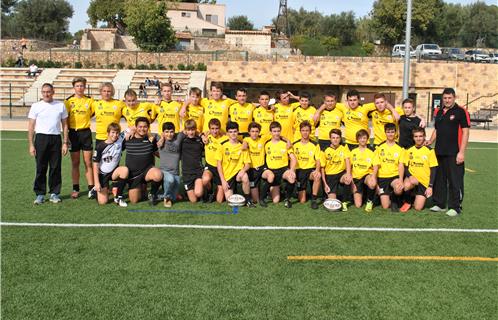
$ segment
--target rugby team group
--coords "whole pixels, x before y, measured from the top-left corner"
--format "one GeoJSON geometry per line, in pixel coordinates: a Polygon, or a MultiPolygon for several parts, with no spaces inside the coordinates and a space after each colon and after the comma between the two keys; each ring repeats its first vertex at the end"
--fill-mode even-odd
{"type": "Polygon", "coordinates": [[[426,139],[425,120],[415,114],[415,102],[406,98],[400,107],[392,106],[383,93],[375,94],[373,103],[362,104],[359,91],[348,90],[345,103],[339,103],[336,93],[326,93],[319,107],[312,106],[310,94],[303,93],[298,96],[283,90],[277,92],[273,99],[267,91],[262,91],[257,102],[248,103],[246,88],[237,89],[234,99],[225,97],[221,83],[211,82],[209,98],[202,98],[200,88],[191,88],[185,101],[172,100],[172,86],[168,82],[161,86],[161,96],[153,103],[138,101],[136,92],[130,89],[125,92],[123,101],[114,99],[114,86],[110,83],[102,83],[99,101],[85,95],[86,78],[75,78],[72,82],[75,93],[62,102],[53,99],[54,87],[47,83],[42,86],[42,101],[33,104],[29,113],[28,137],[30,154],[36,158],[35,205],[45,201],[48,168],[49,200],[55,204],[61,201],[61,156],[69,151],[72,163],[72,198],[79,198],[80,159],[83,158],[89,198],[96,198],[99,204],[107,204],[111,193],[119,206],[127,207],[123,191],[127,186],[129,202],[134,203],[147,199],[155,206],[162,197],[165,208],[182,198],[178,193],[182,184],[189,202],[222,202],[234,194],[242,193],[247,207],[267,207],[269,202],[279,203],[282,196],[285,208],[291,208],[294,195],[302,204],[309,200],[312,209],[318,209],[320,200],[339,198],[342,202],[342,211],[347,211],[349,203],[370,213],[375,203],[393,211],[423,210],[427,198],[434,197],[432,211],[443,211],[448,203],[447,216],[460,215],[463,196],[464,156],[469,134],[469,114],[455,103],[455,91],[449,87],[443,91],[443,105],[435,113],[435,130],[430,138],[426,139]],[[90,127],[92,116],[96,123],[95,150],[90,127]],[[158,134],[150,129],[152,121],[157,121],[158,134]],[[125,166],[120,165],[122,151],[126,151],[125,166]],[[123,116],[128,126],[123,130],[119,124],[123,116]],[[370,142],[370,121],[373,129],[373,143],[370,142]],[[155,157],[159,158],[159,166],[155,166],[155,157]],[[435,142],[435,150],[429,146],[435,142]]]}

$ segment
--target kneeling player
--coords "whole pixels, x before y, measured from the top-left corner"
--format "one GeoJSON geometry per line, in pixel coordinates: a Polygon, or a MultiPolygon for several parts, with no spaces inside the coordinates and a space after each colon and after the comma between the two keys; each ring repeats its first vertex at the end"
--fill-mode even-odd
{"type": "Polygon", "coordinates": [[[261,137],[259,136],[261,131],[261,125],[255,122],[251,122],[248,127],[249,133],[249,137],[244,138],[243,148],[248,150],[251,164],[251,168],[248,171],[252,199],[254,203],[259,203],[259,187],[262,176],[266,169],[267,179],[273,181],[273,174],[265,167],[265,158],[264,145],[269,139],[268,135],[261,137]],[[272,177],[268,177],[271,173],[272,177]]]}
{"type": "Polygon", "coordinates": [[[300,134],[300,140],[293,143],[293,149],[297,162],[298,169],[296,170],[297,182],[298,198],[301,203],[306,203],[306,190],[309,182],[312,182],[311,209],[318,209],[318,205],[316,201],[317,196],[320,189],[321,174],[320,163],[320,158],[321,152],[318,143],[310,140],[311,129],[312,129],[311,123],[305,120],[299,124],[300,134]]]}
{"type": "Polygon", "coordinates": [[[369,135],[367,131],[361,128],[356,134],[356,139],[359,145],[351,151],[353,183],[354,203],[357,208],[361,208],[363,201],[363,189],[365,185],[367,188],[366,192],[367,200],[365,207],[365,212],[371,212],[373,207],[373,201],[375,194],[376,185],[377,185],[376,177],[372,174],[373,170],[374,153],[367,146],[369,135]]]}
{"type": "Polygon", "coordinates": [[[155,205],[158,199],[157,195],[159,188],[162,183],[163,175],[159,168],[154,167],[155,160],[154,157],[157,156],[157,137],[149,135],[149,128],[150,124],[148,119],[144,117],[138,117],[135,122],[136,132],[130,139],[123,142],[126,149],[126,159],[125,163],[129,170],[129,176],[128,180],[129,186],[129,198],[131,203],[138,203],[142,197],[142,186],[151,181],[151,187],[150,204],[155,205]]]}
{"type": "Polygon", "coordinates": [[[221,148],[220,145],[223,142],[228,140],[228,138],[221,130],[221,123],[219,119],[214,118],[209,121],[209,134],[207,136],[202,135],[205,146],[204,150],[206,165],[202,177],[203,187],[206,192],[204,200],[207,202],[212,202],[213,195],[216,195],[216,200],[221,203],[224,197],[223,192],[220,186],[220,180],[217,168],[217,164],[216,155],[221,148]]]}
{"type": "Polygon", "coordinates": [[[120,126],[116,123],[110,123],[107,129],[108,134],[107,139],[99,144],[94,152],[93,159],[93,171],[98,203],[102,205],[107,204],[108,200],[109,189],[108,185],[110,181],[116,181],[117,192],[114,200],[120,207],[126,207],[127,203],[123,199],[122,193],[128,176],[128,168],[124,166],[118,166],[121,158],[122,146],[125,136],[124,132],[120,134],[120,126]]]}
{"type": "Polygon", "coordinates": [[[375,151],[374,164],[374,176],[378,176],[378,188],[381,204],[384,209],[391,207],[392,212],[398,211],[398,197],[403,193],[403,186],[404,168],[403,161],[404,149],[399,146],[395,141],[396,137],[396,125],[393,123],[387,123],[384,127],[386,137],[386,141],[378,145],[375,151]]]}
{"type": "Polygon", "coordinates": [[[432,189],[436,174],[438,163],[434,150],[424,145],[426,136],[423,128],[418,127],[418,128],[413,129],[413,138],[415,145],[407,150],[404,157],[404,164],[408,170],[407,176],[404,181],[404,189],[405,193],[404,198],[405,203],[403,205],[400,209],[401,212],[405,212],[409,210],[411,206],[409,191],[414,189],[415,193],[415,199],[413,203],[414,210],[423,210],[427,198],[432,196],[432,189]]]}
{"type": "Polygon", "coordinates": [[[297,163],[295,156],[291,147],[288,147],[287,143],[281,139],[281,132],[282,126],[277,122],[272,122],[270,125],[270,131],[272,138],[265,145],[265,157],[268,170],[264,171],[262,176],[263,180],[260,196],[260,205],[266,208],[267,204],[265,198],[271,185],[271,194],[273,203],[278,203],[280,200],[280,185],[283,179],[287,182],[284,206],[291,209],[292,205],[290,198],[293,191],[296,178],[295,168],[297,163]],[[273,181],[270,180],[273,176],[273,181]]]}
{"type": "Polygon", "coordinates": [[[247,207],[255,207],[250,198],[250,186],[247,171],[250,166],[250,161],[247,150],[242,150],[243,148],[242,144],[238,139],[238,124],[235,122],[228,122],[227,127],[228,140],[221,143],[221,149],[216,156],[218,173],[220,178],[220,184],[224,193],[225,198],[228,199],[236,190],[237,183],[241,183],[247,207]]]}
{"type": "Polygon", "coordinates": [[[350,154],[349,148],[341,144],[342,138],[342,134],[340,129],[330,129],[330,146],[322,153],[321,162],[322,179],[325,193],[327,194],[329,199],[336,199],[339,185],[343,187],[342,204],[342,211],[347,211],[348,209],[347,205],[351,197],[351,190],[352,180],[350,154]]]}

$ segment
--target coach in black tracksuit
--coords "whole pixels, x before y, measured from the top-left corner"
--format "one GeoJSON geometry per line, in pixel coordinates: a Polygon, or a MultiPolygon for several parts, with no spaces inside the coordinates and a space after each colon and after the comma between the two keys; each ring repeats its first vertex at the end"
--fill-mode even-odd
{"type": "Polygon", "coordinates": [[[431,143],[436,142],[435,151],[439,165],[436,176],[433,189],[433,198],[434,206],[430,209],[433,211],[442,211],[448,202],[448,211],[445,213],[449,216],[455,216],[461,213],[461,205],[464,193],[464,167],[465,151],[468,143],[470,122],[469,115],[467,111],[455,103],[455,91],[451,88],[446,88],[443,92],[443,107],[435,110],[435,129],[429,142],[431,143]]]}

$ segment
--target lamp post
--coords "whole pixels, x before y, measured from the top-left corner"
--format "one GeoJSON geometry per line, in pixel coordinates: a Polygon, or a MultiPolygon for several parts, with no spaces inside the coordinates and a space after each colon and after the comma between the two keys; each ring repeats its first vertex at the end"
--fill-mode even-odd
{"type": "Polygon", "coordinates": [[[404,99],[408,98],[408,94],[410,74],[410,49],[411,27],[411,18],[412,4],[412,0],[407,0],[406,26],[405,39],[405,53],[404,62],[403,85],[403,90],[402,95],[404,99]]]}

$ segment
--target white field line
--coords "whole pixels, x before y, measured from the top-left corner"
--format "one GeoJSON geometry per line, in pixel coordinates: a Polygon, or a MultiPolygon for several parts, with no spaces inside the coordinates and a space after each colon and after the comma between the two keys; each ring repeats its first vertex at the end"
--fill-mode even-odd
{"type": "Polygon", "coordinates": [[[71,228],[141,228],[145,229],[150,228],[202,229],[223,230],[245,230],[268,231],[280,230],[291,231],[301,231],[305,230],[322,231],[353,231],[376,232],[430,232],[453,233],[498,233],[498,229],[466,229],[444,228],[395,228],[373,227],[345,227],[323,226],[244,226],[222,225],[203,225],[181,224],[91,224],[55,223],[10,222],[0,222],[0,226],[7,227],[38,227],[71,228]]]}

